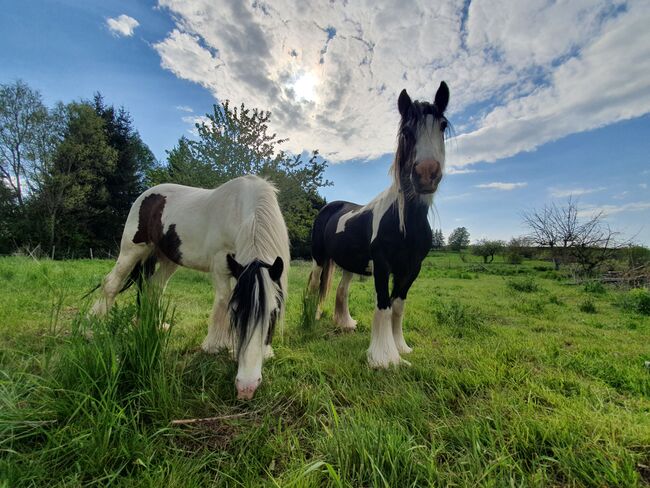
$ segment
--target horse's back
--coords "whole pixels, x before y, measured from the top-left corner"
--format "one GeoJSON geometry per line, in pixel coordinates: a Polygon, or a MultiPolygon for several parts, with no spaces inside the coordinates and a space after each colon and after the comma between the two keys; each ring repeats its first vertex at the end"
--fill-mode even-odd
{"type": "Polygon", "coordinates": [[[365,211],[363,206],[348,201],[336,201],[330,203],[321,210],[314,223],[312,235],[312,256],[318,265],[322,266],[326,259],[332,259],[342,268],[358,274],[367,274],[368,262],[370,258],[369,252],[370,236],[372,220],[370,211],[365,211]]]}

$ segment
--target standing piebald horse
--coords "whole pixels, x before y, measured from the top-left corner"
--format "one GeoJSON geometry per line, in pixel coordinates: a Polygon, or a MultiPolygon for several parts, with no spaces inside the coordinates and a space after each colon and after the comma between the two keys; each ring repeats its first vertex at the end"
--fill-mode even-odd
{"type": "Polygon", "coordinates": [[[349,286],[354,274],[373,275],[377,302],[372,325],[371,342],[367,353],[369,366],[383,368],[401,363],[400,354],[412,352],[403,337],[402,326],[405,302],[409,288],[417,277],[423,260],[431,247],[432,235],[427,216],[436,190],[442,178],[445,159],[445,134],[448,124],[444,114],[449,98],[449,89],[443,81],[436,93],[433,103],[412,101],[404,89],[398,97],[398,108],[401,115],[398,136],[398,147],[391,169],[393,180],[391,186],[365,206],[343,201],[334,201],[325,206],[317,216],[312,229],[312,255],[314,263],[310,278],[309,287],[312,294],[319,290],[319,307],[321,307],[331,282],[335,264],[342,268],[343,276],[337,290],[334,320],[344,330],[356,329],[356,323],[349,314],[348,303],[349,286]],[[393,288],[389,294],[389,274],[393,274],[393,288]]]}
{"type": "Polygon", "coordinates": [[[277,321],[282,317],[287,290],[287,275],[290,257],[288,234],[276,197],[276,189],[264,179],[254,176],[244,176],[230,181],[212,190],[169,184],[158,185],[141,194],[133,205],[126,221],[117,262],[102,284],[102,295],[93,306],[92,313],[103,316],[114,302],[116,295],[143,276],[162,291],[177,267],[181,266],[212,273],[216,293],[207,336],[201,345],[204,351],[214,353],[223,348],[235,347],[238,368],[236,383],[239,398],[250,399],[260,383],[263,358],[272,356],[271,341],[277,321]],[[231,276],[237,280],[233,291],[231,285],[231,276]]]}

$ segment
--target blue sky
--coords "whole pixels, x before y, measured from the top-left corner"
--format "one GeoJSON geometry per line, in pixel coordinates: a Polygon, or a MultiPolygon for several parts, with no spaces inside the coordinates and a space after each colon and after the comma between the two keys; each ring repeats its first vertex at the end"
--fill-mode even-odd
{"type": "Polygon", "coordinates": [[[554,201],[561,203],[573,194],[585,214],[602,210],[613,227],[650,245],[650,29],[649,2],[577,1],[571,3],[500,1],[413,1],[406,12],[403,2],[376,1],[343,4],[286,0],[266,2],[162,0],[158,2],[88,1],[5,2],[0,20],[0,83],[21,79],[40,91],[47,104],[90,97],[99,90],[108,102],[128,108],[142,137],[160,160],[216,99],[227,99],[271,110],[277,133],[290,138],[287,149],[297,151],[317,148],[332,162],[326,174],[335,184],[322,192],[326,198],[366,202],[389,184],[388,172],[398,121],[395,98],[403,87],[415,98],[431,97],[442,78],[451,88],[449,116],[457,131],[447,148],[447,174],[435,199],[436,224],[447,235],[455,226],[467,226],[473,239],[485,237],[506,239],[522,233],[521,212],[554,201]]]}

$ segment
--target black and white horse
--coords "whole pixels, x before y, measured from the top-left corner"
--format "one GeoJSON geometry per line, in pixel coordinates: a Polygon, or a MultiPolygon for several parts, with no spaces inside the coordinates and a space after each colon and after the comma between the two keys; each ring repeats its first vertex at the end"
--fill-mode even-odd
{"type": "Polygon", "coordinates": [[[169,184],[157,185],[140,195],[133,205],[126,221],[117,262],[102,284],[102,295],[93,305],[92,314],[105,315],[114,302],[117,294],[144,275],[151,284],[162,291],[179,265],[212,274],[216,293],[207,336],[201,345],[204,351],[214,353],[223,348],[235,347],[238,368],[236,383],[239,398],[250,399],[261,382],[262,358],[273,356],[271,341],[276,323],[283,315],[287,288],[287,274],[290,259],[288,233],[276,197],[276,189],[264,179],[254,176],[247,176],[234,179],[212,190],[169,184]],[[234,290],[230,278],[236,278],[234,290]]]}
{"type": "Polygon", "coordinates": [[[319,292],[319,309],[322,304],[330,285],[335,265],[342,267],[343,275],[337,290],[334,320],[344,330],[356,329],[356,321],[349,315],[348,302],[349,286],[354,274],[373,275],[377,302],[372,325],[371,342],[367,354],[370,367],[387,367],[401,363],[400,355],[412,352],[403,337],[402,325],[405,303],[409,289],[419,273],[421,265],[431,246],[432,234],[428,220],[428,213],[436,190],[442,178],[445,159],[445,135],[448,124],[444,114],[449,98],[449,89],[443,81],[435,94],[434,103],[413,101],[404,89],[399,96],[397,105],[402,118],[399,126],[397,151],[391,169],[393,180],[391,186],[365,206],[343,201],[332,201],[319,212],[312,229],[312,255],[314,263],[308,287],[312,293],[319,292]],[[389,277],[393,274],[393,289],[389,292],[389,277]]]}

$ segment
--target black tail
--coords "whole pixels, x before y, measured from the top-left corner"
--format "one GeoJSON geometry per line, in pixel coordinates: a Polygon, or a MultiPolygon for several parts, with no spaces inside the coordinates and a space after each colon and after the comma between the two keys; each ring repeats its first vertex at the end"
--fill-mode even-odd
{"type": "MultiPolygon", "coordinates": [[[[134,284],[138,287],[137,303],[140,304],[140,296],[143,281],[149,278],[153,275],[157,262],[157,258],[155,254],[152,255],[142,262],[138,262],[134,267],[129,276],[120,290],[119,293],[123,292],[134,284]]],[[[101,282],[83,296],[82,299],[84,299],[99,288],[101,287],[101,282]]]]}
{"type": "Polygon", "coordinates": [[[334,262],[332,259],[328,259],[324,262],[320,278],[319,289],[319,303],[322,307],[327,297],[332,281],[335,268],[336,267],[334,262]]]}

